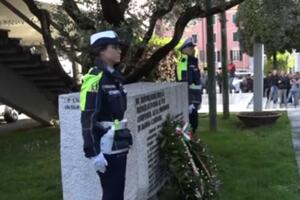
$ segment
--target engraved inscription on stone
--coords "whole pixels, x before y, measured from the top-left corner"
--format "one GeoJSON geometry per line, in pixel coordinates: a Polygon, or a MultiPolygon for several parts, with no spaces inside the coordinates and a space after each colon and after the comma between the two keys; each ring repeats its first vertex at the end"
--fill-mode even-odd
{"type": "Polygon", "coordinates": [[[147,136],[147,154],[148,162],[149,188],[148,192],[150,193],[156,189],[164,180],[164,175],[162,170],[159,164],[159,150],[158,135],[161,130],[163,121],[169,109],[169,104],[167,104],[164,91],[153,93],[145,96],[139,97],[135,100],[136,104],[137,118],[138,132],[142,131],[146,129],[149,130],[147,136]]]}
{"type": "Polygon", "coordinates": [[[62,103],[66,104],[64,106],[65,111],[66,110],[79,110],[80,108],[80,101],[79,97],[67,97],[63,99],[62,103]]]}
{"type": "MultiPolygon", "coordinates": [[[[164,121],[168,114],[177,119],[182,119],[187,120],[188,116],[187,109],[183,109],[188,107],[187,96],[187,86],[183,83],[138,83],[125,86],[128,93],[128,107],[125,117],[128,121],[128,128],[132,131],[133,139],[133,145],[130,150],[128,155],[126,177],[125,196],[124,200],[145,200],[155,195],[165,182],[166,178],[166,174],[161,167],[158,154],[159,150],[158,139],[164,121]]],[[[60,133],[61,168],[63,192],[63,200],[98,200],[102,195],[102,189],[97,176],[89,159],[85,158],[82,148],[83,144],[82,131],[80,121],[80,93],[74,93],[72,94],[60,95],[59,102],[59,112],[61,135],[60,133]]]]}

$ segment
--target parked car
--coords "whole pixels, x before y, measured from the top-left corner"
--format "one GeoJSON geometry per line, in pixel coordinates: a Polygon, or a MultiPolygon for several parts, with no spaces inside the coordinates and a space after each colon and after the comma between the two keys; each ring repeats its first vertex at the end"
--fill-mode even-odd
{"type": "Polygon", "coordinates": [[[253,72],[246,70],[238,70],[235,72],[235,76],[239,78],[242,78],[248,76],[253,76],[253,72]]]}
{"type": "Polygon", "coordinates": [[[230,89],[234,89],[235,94],[236,93],[239,93],[241,89],[240,84],[241,86],[242,81],[243,81],[241,77],[234,77],[232,84],[233,88],[230,89]]]}
{"type": "Polygon", "coordinates": [[[18,119],[19,114],[18,111],[8,106],[1,103],[0,104],[0,117],[4,117],[4,120],[8,123],[16,122],[18,119]]]}
{"type": "Polygon", "coordinates": [[[235,74],[235,77],[232,84],[233,86],[234,91],[237,93],[239,93],[242,89],[242,92],[244,92],[241,87],[241,85],[244,79],[247,79],[245,78],[253,76],[253,73],[249,71],[245,70],[237,70],[235,74]]]}

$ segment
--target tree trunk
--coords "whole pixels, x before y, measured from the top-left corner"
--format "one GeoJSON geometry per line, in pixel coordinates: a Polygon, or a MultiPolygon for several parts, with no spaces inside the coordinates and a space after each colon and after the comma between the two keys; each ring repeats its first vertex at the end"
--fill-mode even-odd
{"type": "Polygon", "coordinates": [[[80,76],[79,67],[78,63],[77,63],[74,61],[72,61],[72,71],[73,79],[76,83],[78,85],[82,84],[80,82],[80,76]]]}
{"type": "Polygon", "coordinates": [[[221,24],[222,38],[221,36],[222,44],[222,80],[223,94],[222,92],[223,98],[223,118],[225,119],[229,119],[230,115],[229,108],[229,92],[228,79],[227,60],[228,57],[227,52],[227,26],[226,28],[227,21],[226,17],[226,13],[225,11],[220,14],[221,18],[221,24]]]}
{"type": "MultiPolygon", "coordinates": [[[[216,131],[217,129],[217,122],[216,101],[216,90],[215,69],[215,59],[214,40],[213,21],[213,17],[212,15],[207,17],[207,49],[208,79],[208,86],[209,108],[209,112],[210,130],[212,131],[216,131]]],[[[211,7],[211,0],[206,0],[206,5],[208,11],[211,7]]]]}
{"type": "Polygon", "coordinates": [[[69,84],[70,88],[77,90],[77,87],[72,80],[65,72],[62,67],[58,59],[58,56],[55,49],[54,48],[54,43],[51,35],[50,28],[50,20],[49,22],[50,17],[46,10],[40,10],[41,16],[39,19],[40,20],[43,34],[43,37],[48,54],[51,65],[55,71],[57,71],[60,76],[63,80],[69,84]]]}
{"type": "Polygon", "coordinates": [[[119,4],[117,0],[101,0],[101,4],[104,18],[105,18],[105,20],[116,27],[119,27],[122,21],[123,22],[124,20],[124,13],[121,12],[121,9],[119,4]]]}
{"type": "Polygon", "coordinates": [[[278,62],[277,57],[277,53],[276,51],[273,55],[273,69],[278,69],[278,62]]]}

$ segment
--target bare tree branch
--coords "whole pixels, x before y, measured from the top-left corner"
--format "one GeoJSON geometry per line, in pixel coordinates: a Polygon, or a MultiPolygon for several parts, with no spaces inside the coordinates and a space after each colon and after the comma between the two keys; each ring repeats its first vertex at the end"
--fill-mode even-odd
{"type": "Polygon", "coordinates": [[[23,20],[38,32],[40,33],[42,32],[39,26],[38,26],[33,22],[17,8],[12,4],[9,2],[5,0],[0,0],[1,3],[9,9],[15,14],[23,20]]]}
{"type": "Polygon", "coordinates": [[[76,3],[74,0],[63,0],[63,5],[62,3],[63,8],[72,19],[81,29],[86,30],[95,30],[95,24],[91,19],[87,17],[81,12],[76,3]]]}
{"type": "Polygon", "coordinates": [[[130,74],[125,77],[127,83],[130,83],[138,81],[140,77],[146,76],[150,74],[152,71],[167,54],[173,49],[174,49],[180,40],[183,34],[185,26],[187,25],[190,20],[197,18],[205,18],[205,17],[213,15],[229,9],[243,2],[245,0],[231,0],[224,5],[212,7],[210,10],[206,10],[200,6],[194,6],[188,9],[183,13],[181,15],[178,19],[175,25],[175,29],[173,37],[171,41],[167,44],[160,48],[140,67],[130,74]]]}
{"type": "MultiPolygon", "coordinates": [[[[164,9],[160,9],[154,12],[151,17],[149,27],[143,38],[141,45],[136,52],[135,57],[133,58],[137,59],[141,58],[146,48],[146,44],[148,44],[148,43],[151,38],[154,31],[157,20],[160,19],[168,13],[173,9],[174,5],[176,2],[176,0],[171,0],[168,6],[168,8],[164,9]]],[[[137,60],[134,61],[134,62],[135,63],[137,60]]]]}

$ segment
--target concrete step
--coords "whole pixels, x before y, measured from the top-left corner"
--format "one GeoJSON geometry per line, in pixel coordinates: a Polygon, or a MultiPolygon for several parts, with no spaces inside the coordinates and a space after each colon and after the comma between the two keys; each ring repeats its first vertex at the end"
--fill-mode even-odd
{"type": "Polygon", "coordinates": [[[35,68],[19,68],[16,70],[18,74],[19,74],[26,77],[41,76],[53,75],[54,74],[50,72],[49,69],[42,67],[39,67],[35,68]]]}
{"type": "Polygon", "coordinates": [[[16,71],[16,72],[21,69],[23,70],[32,69],[36,69],[43,68],[43,67],[39,61],[27,60],[23,60],[25,61],[8,62],[0,62],[1,65],[7,67],[16,71]]]}
{"type": "Polygon", "coordinates": [[[10,56],[12,54],[21,54],[25,52],[23,48],[20,46],[16,45],[16,46],[9,48],[1,48],[0,46],[0,57],[10,56]]]}
{"type": "Polygon", "coordinates": [[[37,69],[41,68],[41,66],[39,62],[35,62],[33,63],[28,61],[24,61],[23,63],[20,61],[19,61],[15,63],[4,63],[3,66],[5,66],[18,72],[18,70],[23,69],[21,70],[33,69],[37,69]]]}
{"type": "Polygon", "coordinates": [[[16,54],[12,54],[0,55],[0,62],[3,63],[7,63],[24,62],[32,62],[41,61],[41,59],[39,55],[33,55],[29,53],[18,53],[16,54]]]}
{"type": "Polygon", "coordinates": [[[0,45],[19,45],[21,40],[21,38],[2,38],[2,40],[0,40],[0,45]]]}
{"type": "Polygon", "coordinates": [[[47,88],[60,87],[66,87],[65,83],[61,81],[44,82],[42,80],[42,82],[40,81],[35,81],[35,84],[39,87],[47,88]]]}
{"type": "Polygon", "coordinates": [[[72,92],[69,88],[64,86],[65,87],[52,86],[48,87],[50,86],[45,87],[47,86],[43,87],[40,87],[40,90],[43,91],[47,91],[48,93],[52,93],[50,94],[56,98],[53,99],[52,97],[52,101],[57,101],[58,99],[57,100],[58,95],[64,94],[72,92]]]}
{"type": "Polygon", "coordinates": [[[30,58],[31,55],[29,51],[23,51],[23,49],[14,49],[16,48],[9,50],[8,51],[4,51],[4,50],[0,52],[0,63],[2,60],[6,61],[4,60],[15,59],[19,59],[24,58],[22,59],[29,58],[30,58]]]}
{"type": "Polygon", "coordinates": [[[29,80],[33,81],[44,82],[42,81],[47,82],[56,81],[60,81],[60,79],[58,77],[54,76],[42,75],[44,76],[27,76],[29,80]]]}
{"type": "Polygon", "coordinates": [[[57,94],[62,94],[71,92],[72,91],[68,88],[50,88],[49,91],[50,91],[57,94]]]}
{"type": "Polygon", "coordinates": [[[8,38],[8,33],[9,35],[10,30],[6,29],[0,29],[0,38],[8,38]]]}
{"type": "Polygon", "coordinates": [[[0,55],[3,54],[15,53],[23,52],[23,47],[22,47],[19,45],[6,44],[2,44],[2,46],[0,43],[0,55]]]}

